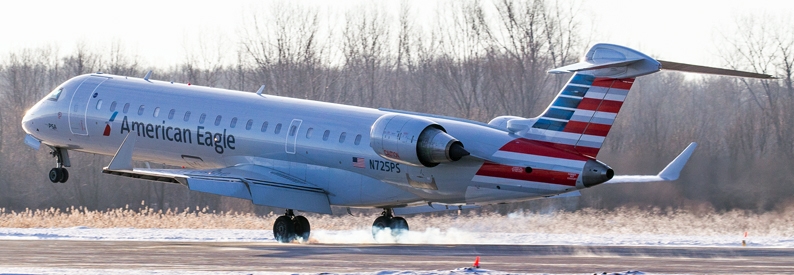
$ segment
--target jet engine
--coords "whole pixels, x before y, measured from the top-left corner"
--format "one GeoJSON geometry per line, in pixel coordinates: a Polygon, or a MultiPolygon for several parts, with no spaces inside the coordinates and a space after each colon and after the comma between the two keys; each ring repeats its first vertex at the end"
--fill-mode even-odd
{"type": "Polygon", "coordinates": [[[446,133],[445,129],[433,121],[425,118],[399,114],[387,114],[378,118],[371,128],[370,139],[370,145],[377,154],[392,161],[414,166],[434,167],[439,164],[456,161],[470,154],[464,148],[460,141],[446,133]]]}

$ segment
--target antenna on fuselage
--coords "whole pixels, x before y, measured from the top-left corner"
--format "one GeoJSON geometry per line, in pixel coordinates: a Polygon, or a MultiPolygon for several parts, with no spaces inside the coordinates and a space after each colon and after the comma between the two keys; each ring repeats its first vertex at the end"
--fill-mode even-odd
{"type": "Polygon", "coordinates": [[[152,70],[149,70],[145,76],[144,79],[145,81],[149,81],[149,79],[152,74],[152,70]]]}
{"type": "Polygon", "coordinates": [[[263,84],[256,93],[257,95],[261,95],[264,90],[266,86],[267,85],[263,84]]]}

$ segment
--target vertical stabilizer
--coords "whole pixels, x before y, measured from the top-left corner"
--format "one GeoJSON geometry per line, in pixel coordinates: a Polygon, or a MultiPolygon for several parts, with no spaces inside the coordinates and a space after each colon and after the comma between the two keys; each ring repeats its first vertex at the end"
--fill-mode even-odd
{"type": "Polygon", "coordinates": [[[565,87],[557,96],[551,104],[524,135],[528,139],[552,143],[558,148],[575,151],[591,157],[596,157],[633,83],[634,79],[616,79],[600,78],[582,73],[576,73],[565,87]]]}
{"type": "MultiPolygon", "coordinates": [[[[551,70],[551,73],[575,72],[573,76],[543,113],[538,117],[531,119],[532,124],[518,134],[532,140],[550,143],[555,147],[569,151],[573,151],[592,157],[596,157],[628,94],[635,77],[660,71],[661,66],[659,62],[637,51],[620,46],[608,44],[597,44],[590,48],[582,62],[551,70]]],[[[508,121],[508,128],[519,129],[521,127],[513,127],[508,121]]],[[[522,122],[516,121],[516,125],[522,122]]]]}

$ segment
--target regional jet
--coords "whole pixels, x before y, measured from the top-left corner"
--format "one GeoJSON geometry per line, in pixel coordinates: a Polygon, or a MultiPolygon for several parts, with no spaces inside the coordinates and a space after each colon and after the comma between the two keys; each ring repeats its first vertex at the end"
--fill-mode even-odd
{"type": "Polygon", "coordinates": [[[501,116],[486,123],[459,118],[389,109],[374,109],[263,94],[261,89],[254,93],[151,80],[151,71],[143,78],[96,73],[77,76],[61,84],[26,112],[21,124],[26,133],[25,143],[36,150],[45,145],[55,160],[55,167],[49,171],[49,181],[65,182],[69,179],[70,151],[114,156],[102,173],[119,176],[184,185],[191,190],[250,200],[254,204],[287,209],[274,223],[273,234],[280,243],[309,239],[310,231],[309,220],[293,211],[332,214],[332,207],[384,209],[371,226],[374,234],[386,229],[397,235],[409,229],[408,222],[399,215],[476,207],[484,205],[579,194],[579,190],[609,183],[667,181],[676,180],[696,146],[694,142],[657,175],[639,176],[616,176],[610,167],[596,158],[636,77],[651,74],[663,69],[762,78],[772,76],[655,60],[635,50],[613,44],[596,44],[588,50],[582,62],[554,69],[549,72],[574,74],[541,115],[533,118],[501,116]],[[162,163],[176,168],[172,169],[139,168],[134,161],[162,163]]]}

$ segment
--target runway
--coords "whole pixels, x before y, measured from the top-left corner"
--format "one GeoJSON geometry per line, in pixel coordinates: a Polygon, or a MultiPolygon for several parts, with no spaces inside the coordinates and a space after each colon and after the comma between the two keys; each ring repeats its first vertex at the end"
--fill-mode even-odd
{"type": "Polygon", "coordinates": [[[518,273],[587,274],[636,270],[655,274],[708,273],[739,274],[781,274],[794,272],[794,248],[712,247],[612,246],[501,245],[405,245],[383,244],[372,245],[290,244],[240,242],[164,242],[142,241],[79,241],[57,240],[0,240],[0,267],[29,268],[72,268],[99,269],[233,272],[356,273],[386,271],[443,271],[470,266],[477,255],[481,257],[480,267],[500,272],[518,273]]]}

